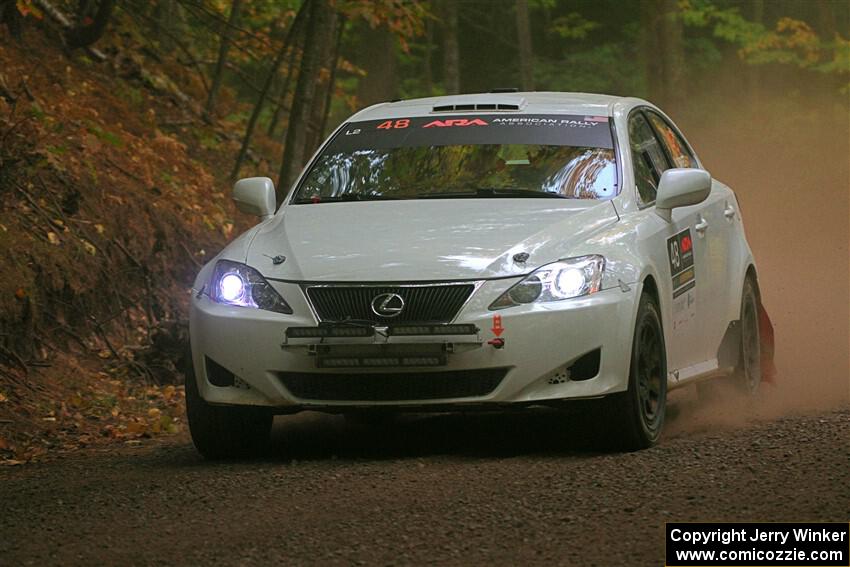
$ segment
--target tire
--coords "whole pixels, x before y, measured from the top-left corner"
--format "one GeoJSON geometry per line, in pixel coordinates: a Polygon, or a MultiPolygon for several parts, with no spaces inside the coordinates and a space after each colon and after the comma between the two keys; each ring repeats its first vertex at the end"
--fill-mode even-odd
{"type": "Polygon", "coordinates": [[[612,441],[617,448],[629,451],[644,449],[656,444],[662,432],[666,414],[667,372],[666,351],[660,313],[656,301],[649,295],[644,293],[640,299],[634,333],[627,391],[609,397],[606,419],[613,435],[612,441]]]}
{"type": "Polygon", "coordinates": [[[740,317],[740,339],[739,360],[733,378],[736,387],[747,396],[756,396],[762,380],[761,357],[761,347],[759,323],[759,302],[755,284],[752,278],[748,276],[743,286],[740,317]]]}
{"type": "Polygon", "coordinates": [[[207,403],[200,395],[193,366],[190,358],[185,375],[185,385],[187,418],[192,439],[197,450],[207,459],[229,459],[250,457],[261,453],[268,445],[274,415],[266,409],[246,406],[217,406],[207,403]]]}

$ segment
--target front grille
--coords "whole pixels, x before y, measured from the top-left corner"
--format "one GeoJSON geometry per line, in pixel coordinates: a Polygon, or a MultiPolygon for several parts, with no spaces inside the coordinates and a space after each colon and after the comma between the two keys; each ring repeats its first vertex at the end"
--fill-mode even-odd
{"type": "Polygon", "coordinates": [[[390,401],[447,399],[485,396],[495,390],[507,373],[507,368],[495,368],[457,371],[427,372],[405,372],[382,374],[353,374],[281,372],[279,376],[283,384],[292,395],[300,399],[320,401],[390,401]]]}
{"type": "Polygon", "coordinates": [[[464,284],[402,285],[394,286],[352,286],[346,285],[312,286],[306,288],[307,295],[321,321],[364,320],[379,324],[420,323],[450,323],[474,290],[474,284],[464,284]],[[404,301],[404,307],[396,317],[386,317],[376,314],[372,308],[373,299],[383,294],[398,294],[404,301]]]}

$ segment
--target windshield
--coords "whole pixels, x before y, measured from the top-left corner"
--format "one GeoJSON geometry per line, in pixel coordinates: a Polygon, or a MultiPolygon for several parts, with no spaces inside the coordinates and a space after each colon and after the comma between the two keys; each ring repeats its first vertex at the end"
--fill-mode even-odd
{"type": "Polygon", "coordinates": [[[542,197],[577,199],[610,199],[618,193],[615,156],[607,117],[552,115],[525,115],[503,116],[476,115],[468,117],[424,117],[350,123],[344,126],[316,160],[294,195],[293,203],[321,203],[339,201],[433,198],[507,198],[542,197]]]}

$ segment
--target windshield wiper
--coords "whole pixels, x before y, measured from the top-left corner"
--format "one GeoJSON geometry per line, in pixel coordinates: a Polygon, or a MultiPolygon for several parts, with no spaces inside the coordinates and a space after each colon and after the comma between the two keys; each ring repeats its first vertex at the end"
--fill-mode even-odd
{"type": "Polygon", "coordinates": [[[507,188],[476,188],[468,191],[423,193],[416,196],[417,198],[424,199],[458,198],[478,198],[482,197],[495,198],[513,198],[517,197],[528,198],[555,198],[564,199],[569,198],[559,194],[541,191],[507,188]]]}
{"type": "Polygon", "coordinates": [[[326,203],[339,202],[344,202],[359,201],[357,202],[368,201],[401,200],[405,199],[404,197],[400,197],[381,195],[365,195],[357,193],[348,193],[339,196],[331,197],[321,197],[315,200],[311,197],[298,199],[294,201],[294,204],[326,203]]]}

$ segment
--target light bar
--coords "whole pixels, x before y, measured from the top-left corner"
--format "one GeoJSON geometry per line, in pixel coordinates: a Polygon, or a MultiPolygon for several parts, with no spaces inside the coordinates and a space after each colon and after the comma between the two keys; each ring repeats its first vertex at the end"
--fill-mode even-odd
{"type": "Polygon", "coordinates": [[[319,327],[290,327],[286,329],[286,338],[317,338],[340,337],[370,337],[374,335],[374,328],[370,327],[348,326],[323,326],[319,327]]]}
{"type": "Polygon", "coordinates": [[[473,324],[426,324],[424,325],[403,325],[393,326],[388,329],[388,334],[394,336],[450,335],[474,335],[479,332],[479,328],[473,324]]]}
{"type": "Polygon", "coordinates": [[[359,368],[400,367],[429,367],[446,365],[447,361],[445,355],[411,355],[413,356],[363,357],[318,357],[318,367],[323,368],[359,368]]]}

